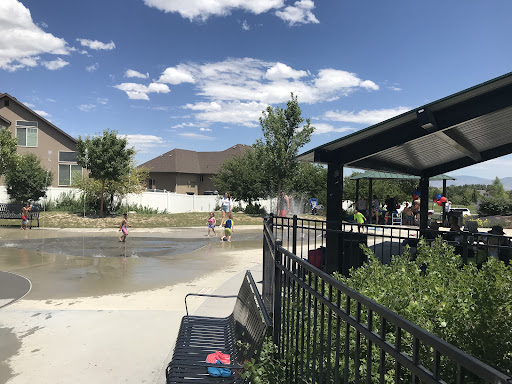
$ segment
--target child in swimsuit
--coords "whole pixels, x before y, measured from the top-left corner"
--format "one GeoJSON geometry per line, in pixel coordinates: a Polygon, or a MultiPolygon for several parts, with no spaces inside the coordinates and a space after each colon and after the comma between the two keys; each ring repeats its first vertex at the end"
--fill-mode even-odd
{"type": "Polygon", "coordinates": [[[25,230],[28,229],[28,225],[29,221],[28,218],[29,212],[32,208],[32,205],[30,205],[30,207],[28,202],[25,202],[24,206],[22,208],[22,219],[21,230],[25,230]]]}
{"type": "Polygon", "coordinates": [[[228,240],[226,241],[230,242],[231,240],[231,236],[234,231],[234,226],[233,217],[232,213],[229,213],[229,219],[224,222],[224,236],[222,236],[220,240],[222,241],[227,237],[228,240]]]}
{"type": "Polygon", "coordinates": [[[123,233],[122,234],[119,238],[120,243],[121,242],[125,242],[128,234],[127,227],[130,226],[128,223],[127,219],[128,215],[127,213],[124,213],[122,222],[121,222],[119,231],[123,233]]]}
{"type": "Polygon", "coordinates": [[[208,237],[210,237],[210,230],[211,232],[212,230],[216,237],[215,227],[216,223],[216,220],[212,211],[210,214],[210,216],[207,222],[208,228],[208,237]]]}

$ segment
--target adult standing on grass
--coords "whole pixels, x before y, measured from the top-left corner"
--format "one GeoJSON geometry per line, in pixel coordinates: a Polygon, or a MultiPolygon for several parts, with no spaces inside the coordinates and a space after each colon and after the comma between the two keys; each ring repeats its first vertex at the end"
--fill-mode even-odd
{"type": "Polygon", "coordinates": [[[229,215],[232,211],[232,204],[233,206],[232,200],[229,193],[227,192],[226,191],[222,200],[222,207],[221,205],[222,215],[221,226],[224,224],[226,215],[230,216],[229,215]]]}
{"type": "Polygon", "coordinates": [[[286,217],[287,213],[289,209],[289,198],[285,193],[284,191],[281,191],[280,194],[278,201],[278,216],[282,217],[286,217]]]}

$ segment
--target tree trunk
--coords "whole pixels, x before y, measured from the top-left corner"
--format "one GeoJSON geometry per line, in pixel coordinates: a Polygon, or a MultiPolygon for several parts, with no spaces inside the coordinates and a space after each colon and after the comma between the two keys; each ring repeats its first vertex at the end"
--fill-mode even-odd
{"type": "Polygon", "coordinates": [[[100,216],[102,217],[104,216],[103,213],[104,198],[105,180],[102,180],[101,200],[100,207],[100,216]]]}

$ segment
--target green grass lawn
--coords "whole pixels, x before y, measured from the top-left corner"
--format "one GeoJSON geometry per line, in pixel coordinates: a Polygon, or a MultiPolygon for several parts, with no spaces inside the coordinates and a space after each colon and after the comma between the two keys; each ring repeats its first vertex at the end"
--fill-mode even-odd
{"type": "MultiPolygon", "coordinates": [[[[148,214],[130,213],[128,219],[129,223],[132,228],[154,228],[177,227],[205,227],[209,214],[204,212],[190,212],[186,213],[164,214],[148,214]]],[[[75,214],[66,212],[50,211],[50,212],[40,212],[40,227],[55,228],[114,228],[119,227],[122,217],[106,217],[102,218],[94,216],[83,217],[83,214],[75,214]]],[[[261,225],[264,219],[260,216],[242,213],[234,213],[234,225],[261,225]]],[[[217,221],[217,225],[219,225],[223,214],[216,212],[215,216],[217,221]]],[[[18,225],[15,220],[6,221],[6,225],[18,225]]]]}

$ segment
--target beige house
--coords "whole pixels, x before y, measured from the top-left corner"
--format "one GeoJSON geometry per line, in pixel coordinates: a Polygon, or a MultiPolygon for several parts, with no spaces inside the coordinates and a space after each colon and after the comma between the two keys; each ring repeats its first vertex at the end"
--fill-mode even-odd
{"type": "MultiPolygon", "coordinates": [[[[9,129],[14,137],[18,138],[18,150],[19,154],[34,153],[40,160],[40,164],[43,169],[51,170],[54,176],[53,179],[52,187],[65,186],[71,186],[71,181],[74,175],[78,174],[82,175],[82,169],[76,162],[76,145],[77,141],[72,137],[7,93],[0,93],[0,127],[5,127],[9,129]]],[[[3,180],[0,180],[0,185],[3,185],[3,180]]]]}
{"type": "Polygon", "coordinates": [[[150,169],[150,173],[148,183],[148,189],[156,189],[169,191],[183,194],[188,193],[201,195],[208,191],[214,190],[212,178],[217,172],[219,168],[226,160],[236,156],[240,156],[251,147],[243,144],[238,144],[223,151],[213,152],[197,152],[188,150],[174,149],[138,166],[150,169]]]}

